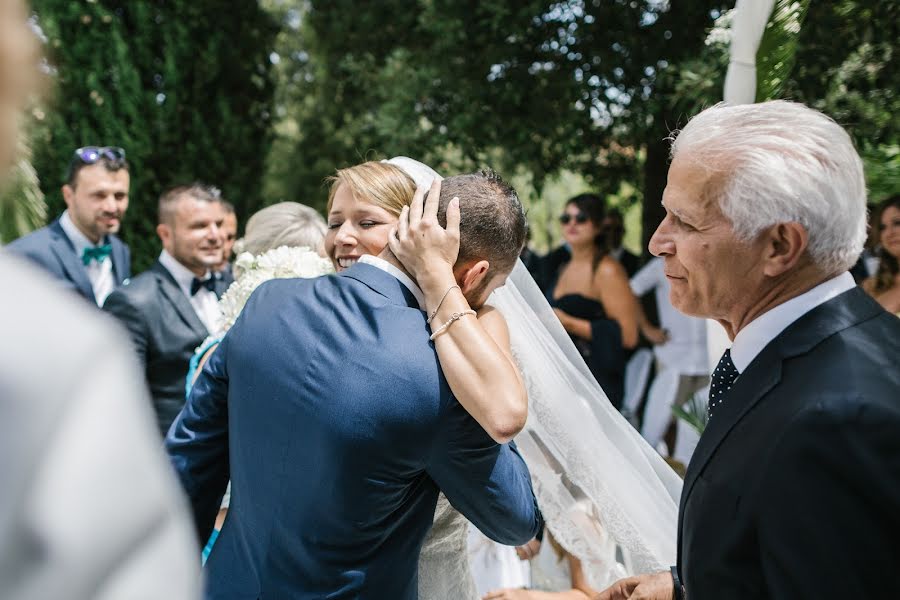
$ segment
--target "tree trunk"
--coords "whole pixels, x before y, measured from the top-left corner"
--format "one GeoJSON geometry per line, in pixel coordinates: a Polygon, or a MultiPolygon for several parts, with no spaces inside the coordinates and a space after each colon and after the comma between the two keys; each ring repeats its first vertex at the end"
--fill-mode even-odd
{"type": "MultiPolygon", "coordinates": [[[[663,193],[666,183],[669,160],[669,143],[665,138],[668,133],[656,129],[650,136],[647,143],[646,159],[644,166],[644,182],[642,216],[642,230],[643,258],[649,257],[648,243],[654,232],[665,216],[665,211],[661,204],[663,193]]],[[[658,122],[666,123],[661,118],[658,122]]]]}

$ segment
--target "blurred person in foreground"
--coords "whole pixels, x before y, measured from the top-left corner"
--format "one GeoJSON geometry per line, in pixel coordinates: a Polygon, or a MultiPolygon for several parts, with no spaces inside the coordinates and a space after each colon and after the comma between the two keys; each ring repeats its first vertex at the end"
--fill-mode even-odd
{"type": "Polygon", "coordinates": [[[15,240],[8,246],[8,250],[26,258],[38,265],[69,289],[83,296],[98,306],[102,306],[108,295],[131,276],[129,247],[116,236],[128,206],[130,178],[124,148],[88,146],[76,149],[70,161],[62,191],[67,208],[60,217],[47,226],[15,240]]]}
{"type": "MultiPolygon", "coordinates": [[[[199,597],[199,576],[186,508],[158,445],[140,374],[130,355],[126,339],[108,322],[74,297],[61,293],[51,277],[30,265],[0,250],[0,279],[16,293],[0,295],[0,466],[0,596],[6,600],[40,600],[190,599],[199,597]]],[[[0,172],[5,173],[11,161],[17,115],[34,87],[39,59],[36,40],[27,22],[28,14],[20,0],[0,0],[0,172]]]]}
{"type": "Polygon", "coordinates": [[[873,276],[863,283],[863,288],[888,311],[900,316],[900,252],[900,194],[884,201],[878,213],[878,217],[876,221],[877,235],[880,247],[878,253],[878,267],[873,276]]]}
{"type": "Polygon", "coordinates": [[[866,236],[866,192],[861,161],[848,134],[830,118],[801,104],[776,101],[738,106],[718,105],[696,115],[674,139],[673,156],[663,197],[666,216],[650,240],[650,252],[663,258],[672,304],[683,313],[718,320],[733,342],[712,373],[707,424],[687,469],[680,505],[677,566],[668,571],[621,580],[596,597],[601,600],[637,599],[744,600],[763,598],[821,599],[876,598],[897,595],[892,575],[900,561],[900,374],[900,322],[859,288],[848,271],[858,259],[866,236]]]}

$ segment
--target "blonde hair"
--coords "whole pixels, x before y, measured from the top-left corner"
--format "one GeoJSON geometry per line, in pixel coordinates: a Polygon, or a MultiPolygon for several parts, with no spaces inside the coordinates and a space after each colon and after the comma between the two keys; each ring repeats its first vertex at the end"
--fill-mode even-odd
{"type": "Polygon", "coordinates": [[[371,161],[358,165],[338,170],[334,176],[327,179],[331,182],[326,212],[331,213],[334,197],[341,184],[346,185],[355,198],[371,203],[399,217],[403,207],[411,204],[416,188],[414,180],[400,168],[387,163],[371,161]]]}
{"type": "Polygon", "coordinates": [[[19,0],[0,0],[0,172],[5,171],[14,155],[17,139],[19,114],[33,92],[38,92],[40,48],[36,35],[28,25],[28,14],[25,4],[19,0]]]}
{"type": "Polygon", "coordinates": [[[281,202],[262,209],[251,216],[246,225],[245,236],[240,241],[239,252],[249,252],[256,257],[269,250],[282,246],[298,247],[303,246],[316,250],[323,241],[327,228],[324,219],[313,209],[297,202],[281,202]]]}

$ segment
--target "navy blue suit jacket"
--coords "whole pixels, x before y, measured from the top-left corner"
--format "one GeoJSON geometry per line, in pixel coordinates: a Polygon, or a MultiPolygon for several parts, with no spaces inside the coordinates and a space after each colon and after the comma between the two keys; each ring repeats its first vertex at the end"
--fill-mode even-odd
{"type": "Polygon", "coordinates": [[[208,562],[207,598],[322,598],[415,599],[417,594],[417,561],[422,542],[431,525],[439,487],[455,507],[491,538],[513,546],[533,539],[541,523],[526,466],[513,445],[497,445],[454,399],[442,374],[425,319],[410,292],[397,279],[376,267],[360,264],[339,275],[308,279],[283,279],[266,282],[256,290],[196,382],[188,402],[169,432],[167,448],[191,501],[201,540],[209,534],[229,475],[233,484],[229,514],[208,562]]]}
{"type": "MultiPolygon", "coordinates": [[[[15,240],[5,247],[9,251],[24,257],[43,268],[67,287],[96,304],[96,299],[81,257],[77,255],[71,242],[57,219],[47,226],[15,240]]],[[[120,285],[131,276],[129,247],[114,235],[109,235],[108,239],[112,249],[111,257],[116,285],[120,285]]]]}
{"type": "Polygon", "coordinates": [[[678,567],[689,600],[752,600],[761,599],[831,600],[894,596],[884,590],[900,561],[900,320],[856,287],[816,307],[788,327],[762,350],[735,382],[700,439],[687,470],[682,492],[679,522],[678,567]]]}

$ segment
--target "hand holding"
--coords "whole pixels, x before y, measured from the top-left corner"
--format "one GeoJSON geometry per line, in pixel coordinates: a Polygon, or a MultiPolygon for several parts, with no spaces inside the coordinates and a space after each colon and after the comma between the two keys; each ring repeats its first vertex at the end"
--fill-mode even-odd
{"type": "Polygon", "coordinates": [[[657,573],[626,578],[618,581],[608,588],[593,598],[593,600],[671,600],[674,595],[674,583],[670,571],[666,571],[657,573]]]}
{"type": "Polygon", "coordinates": [[[397,225],[388,238],[389,247],[395,256],[414,279],[421,285],[428,285],[426,280],[430,275],[451,273],[458,256],[460,235],[459,231],[460,219],[459,200],[455,197],[449,204],[446,211],[447,227],[441,227],[437,218],[440,197],[441,181],[435,178],[429,191],[422,187],[417,188],[411,205],[402,210],[397,225]]]}
{"type": "Polygon", "coordinates": [[[534,538],[525,545],[516,547],[517,556],[523,561],[532,559],[537,555],[541,547],[541,543],[538,539],[534,538]]]}

